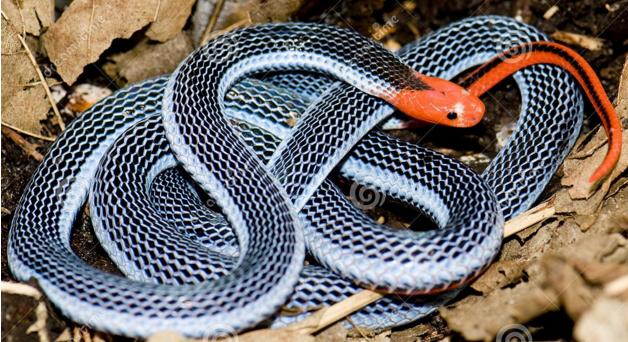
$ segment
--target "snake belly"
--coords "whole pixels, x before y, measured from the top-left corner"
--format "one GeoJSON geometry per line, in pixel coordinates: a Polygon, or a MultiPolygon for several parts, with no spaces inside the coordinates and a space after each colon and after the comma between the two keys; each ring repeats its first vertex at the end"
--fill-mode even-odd
{"type": "MultiPolygon", "coordinates": [[[[258,162],[252,149],[244,145],[221,117],[210,138],[229,137],[226,156],[236,153],[236,167],[213,169],[209,177],[197,163],[201,150],[189,155],[188,138],[171,130],[170,145],[166,140],[158,117],[166,79],[160,78],[127,88],[104,100],[75,121],[53,146],[31,181],[16,212],[9,240],[9,257],[12,271],[20,279],[37,278],[49,298],[69,317],[101,329],[132,336],[145,336],[155,331],[172,328],[191,336],[215,335],[228,329],[238,330],[250,327],[273,314],[292,292],[302,265],[304,240],[311,247],[311,236],[302,237],[293,202],[302,203],[305,210],[309,199],[325,184],[327,170],[319,171],[300,189],[300,182],[291,181],[295,190],[285,191],[283,185],[258,162]],[[151,229],[137,230],[140,226],[123,228],[131,203],[123,203],[129,194],[139,197],[151,192],[151,183],[162,171],[177,164],[167,150],[178,145],[178,161],[189,162],[187,171],[217,200],[231,227],[221,226],[223,233],[234,229],[237,245],[204,243],[179,229],[162,231],[154,227],[172,228],[158,217],[167,217],[164,210],[155,209],[155,201],[133,202],[138,213],[152,213],[151,229]],[[85,199],[101,158],[118,137],[102,164],[126,158],[142,156],[131,173],[117,175],[132,178],[140,174],[148,177],[123,184],[142,184],[143,188],[117,187],[116,183],[97,181],[91,199],[105,201],[105,194],[115,194],[94,216],[95,228],[112,259],[131,280],[103,273],[88,266],[71,252],[69,242],[71,226],[85,199]],[[153,156],[145,159],[145,151],[132,146],[147,138],[153,156]],[[250,188],[248,176],[263,180],[264,189],[250,188]],[[114,214],[123,214],[112,225],[123,230],[110,230],[105,223],[114,214]],[[231,259],[220,256],[224,246],[232,246],[231,259]],[[237,184],[237,192],[225,185],[237,184]],[[218,173],[223,179],[212,179],[218,173]]],[[[582,104],[574,85],[560,70],[540,65],[515,76],[523,98],[522,113],[509,143],[482,176],[494,189],[501,209],[506,217],[523,210],[534,201],[570,148],[578,133],[582,104]],[[525,173],[527,168],[544,171],[533,177],[525,173]],[[558,87],[543,79],[559,79],[563,83],[558,87]],[[553,147],[549,157],[544,151],[553,147]],[[521,184],[525,190],[513,189],[521,184]],[[548,137],[547,132],[559,132],[548,137]]],[[[477,17],[454,24],[427,37],[415,46],[407,48],[409,64],[412,57],[425,56],[414,67],[428,74],[447,77],[484,60],[508,45],[497,48],[471,40],[478,37],[493,42],[500,39],[544,39],[535,29],[505,18],[477,17]],[[453,52],[444,42],[466,37],[468,41],[453,52]]],[[[388,160],[377,165],[368,156],[377,144],[365,149],[366,161],[359,158],[358,166],[341,166],[343,175],[377,189],[377,170],[387,169],[388,160]]],[[[307,290],[313,279],[349,284],[327,287],[334,301],[359,289],[342,276],[321,277],[327,270],[320,268],[312,271],[310,280],[298,283],[298,288],[307,290]]],[[[452,160],[414,147],[412,153],[435,156],[463,173],[439,173],[444,192],[451,191],[451,182],[463,174],[473,177],[452,160]]],[[[387,298],[361,311],[356,317],[384,316],[395,301],[387,298]]],[[[406,305],[406,321],[433,309],[429,304],[419,300],[406,305]]],[[[279,177],[295,177],[285,170],[298,164],[288,158],[280,158],[272,164],[279,177]]],[[[411,194],[438,223],[439,208],[432,205],[423,193],[411,194]]],[[[393,279],[396,283],[385,280],[383,285],[407,291],[413,279],[393,279]]],[[[293,294],[291,304],[307,306],[308,295],[306,291],[293,294]]],[[[439,288],[449,278],[425,281],[421,290],[439,288]]],[[[399,182],[412,179],[412,165],[400,172],[399,182]]],[[[183,190],[170,198],[183,198],[188,188],[171,184],[169,188],[183,190]]],[[[334,262],[310,250],[323,266],[334,262]]],[[[372,127],[386,116],[386,109],[379,109],[381,118],[365,124],[372,127]]],[[[368,133],[374,141],[390,139],[379,133],[368,133]]],[[[99,181],[112,173],[101,167],[98,171],[99,181]]],[[[483,213],[499,221],[496,208],[483,213]]],[[[311,299],[323,302],[328,300],[320,291],[311,299]]],[[[212,239],[208,229],[193,233],[212,239]]],[[[399,233],[407,238],[425,238],[419,234],[399,233]]],[[[412,203],[407,194],[390,193],[412,203]]],[[[335,160],[350,151],[332,153],[335,160]]],[[[378,280],[371,277],[365,282],[375,286],[378,280]]],[[[325,93],[330,94],[344,86],[338,85],[325,93]]],[[[224,140],[212,146],[223,149],[224,140]]],[[[371,229],[381,231],[385,230],[371,223],[371,229]]],[[[221,221],[220,217],[207,214],[209,218],[221,221]]],[[[468,276],[476,271],[467,269],[464,273],[468,276]]]]}

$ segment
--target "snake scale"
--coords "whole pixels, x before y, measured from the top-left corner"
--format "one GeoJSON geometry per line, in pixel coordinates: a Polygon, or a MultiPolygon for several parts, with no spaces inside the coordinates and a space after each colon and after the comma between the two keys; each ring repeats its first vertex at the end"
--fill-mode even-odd
{"type": "Polygon", "coordinates": [[[395,293],[353,314],[353,323],[370,327],[388,327],[416,321],[453,297],[452,284],[462,284],[482,271],[500,250],[503,221],[531,207],[575,142],[582,122],[583,102],[578,87],[566,72],[552,65],[535,65],[513,74],[522,98],[521,112],[509,141],[480,176],[449,157],[386,135],[381,129],[400,123],[390,103],[413,117],[416,106],[429,114],[430,122],[466,126],[477,121],[481,103],[464,90],[414,73],[449,79],[471,67],[486,62],[500,52],[526,42],[546,40],[546,36],[530,26],[505,17],[483,16],[458,21],[404,47],[396,56],[351,31],[319,24],[271,24],[254,26],[223,35],[192,53],[172,75],[154,78],[115,92],[76,119],[52,146],[28,185],[13,218],[8,254],[11,270],[19,280],[35,278],[52,302],[69,318],[102,330],[129,336],[146,336],[161,330],[175,330],[189,336],[204,337],[253,328],[269,318],[276,327],[305,317],[278,315],[279,307],[302,312],[336,302],[366,287],[395,293]],[[327,178],[335,167],[343,178],[415,207],[431,218],[440,229],[424,231],[394,230],[373,222],[327,178]],[[85,263],[69,248],[72,225],[88,197],[93,226],[100,242],[125,277],[105,273],[85,263]],[[436,111],[425,105],[424,91],[442,85],[446,90],[436,111]],[[317,264],[303,266],[306,250],[317,264]],[[400,89],[411,95],[411,101],[397,98],[400,89]]]}

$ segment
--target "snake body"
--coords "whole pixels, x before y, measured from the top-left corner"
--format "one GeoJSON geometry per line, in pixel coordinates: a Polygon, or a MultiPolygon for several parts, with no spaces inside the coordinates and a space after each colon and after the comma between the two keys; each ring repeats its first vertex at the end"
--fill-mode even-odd
{"type": "MultiPolygon", "coordinates": [[[[507,145],[497,155],[481,177],[448,157],[387,136],[376,127],[393,113],[392,107],[373,95],[390,100],[398,89],[425,89],[412,70],[447,79],[513,45],[547,38],[535,29],[507,18],[489,16],[467,19],[444,28],[401,50],[398,58],[349,31],[316,24],[279,24],[255,26],[226,35],[193,52],[171,76],[149,80],[116,92],[76,119],[54,144],[30,182],[14,215],[8,250],[11,269],[18,279],[36,278],[48,296],[68,317],[99,329],[130,336],[146,336],[160,330],[176,330],[190,336],[218,335],[250,328],[275,314],[281,305],[300,310],[326,305],[358,291],[361,285],[407,295],[443,291],[478,274],[500,249],[502,221],[528,208],[535,201],[576,140],[582,118],[582,100],[574,82],[559,67],[538,65],[514,74],[522,96],[521,115],[507,145]],[[341,176],[417,207],[433,219],[441,229],[422,232],[392,230],[371,221],[347,199],[326,176],[338,165],[341,176]],[[72,252],[69,243],[72,225],[89,192],[93,225],[101,243],[126,278],[104,273],[86,264],[72,252]],[[314,76],[293,74],[242,80],[254,74],[288,70],[324,73],[345,82],[336,83],[314,76]],[[208,211],[187,175],[220,206],[221,213],[208,211]],[[322,266],[303,267],[305,247],[322,266]],[[288,119],[299,116],[294,129],[288,119]]],[[[391,297],[372,304],[354,315],[356,323],[371,326],[403,324],[424,315],[453,295],[448,292],[440,297],[391,297]]],[[[288,322],[298,318],[277,317],[276,325],[288,322]]]]}

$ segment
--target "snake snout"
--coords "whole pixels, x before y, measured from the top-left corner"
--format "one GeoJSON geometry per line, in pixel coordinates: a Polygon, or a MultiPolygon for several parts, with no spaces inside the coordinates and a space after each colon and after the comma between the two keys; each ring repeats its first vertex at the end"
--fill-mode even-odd
{"type": "Polygon", "coordinates": [[[465,89],[447,80],[426,76],[421,76],[421,80],[430,88],[426,89],[404,89],[400,91],[389,100],[390,103],[405,114],[413,118],[421,121],[453,127],[470,127],[480,122],[484,114],[485,107],[482,101],[477,97],[471,94],[465,89]]]}

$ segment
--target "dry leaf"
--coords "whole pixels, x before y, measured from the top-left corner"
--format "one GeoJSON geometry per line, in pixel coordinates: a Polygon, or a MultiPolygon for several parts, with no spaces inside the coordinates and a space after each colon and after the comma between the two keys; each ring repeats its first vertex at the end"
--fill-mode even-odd
{"type": "MultiPolygon", "coordinates": [[[[573,219],[549,221],[532,235],[528,235],[522,246],[520,240],[512,239],[506,243],[497,265],[490,268],[471,286],[483,292],[484,296],[468,296],[453,305],[440,310],[449,327],[471,340],[490,340],[499,332],[514,324],[522,324],[547,312],[564,308],[573,317],[579,317],[584,314],[593,300],[601,291],[600,284],[589,284],[589,278],[604,279],[613,279],[619,273],[608,271],[611,266],[628,262],[628,244],[625,238],[618,234],[588,234],[582,233],[573,219]],[[606,278],[589,270],[585,279],[581,274],[586,274],[577,266],[585,262],[605,263],[606,278]],[[523,273],[527,276],[527,280],[519,275],[521,266],[528,262],[523,273]],[[504,259],[517,262],[505,262],[504,259]]],[[[604,206],[610,205],[608,200],[604,206]]]]}
{"type": "MultiPolygon", "coordinates": [[[[242,5],[249,0],[225,0],[223,7],[217,19],[214,30],[222,30],[240,21],[249,19],[248,11],[242,11],[242,5]]],[[[217,0],[199,0],[196,5],[194,13],[192,17],[192,33],[193,39],[196,44],[200,42],[209,20],[214,11],[217,0]]]]}
{"type": "Polygon", "coordinates": [[[613,281],[624,276],[628,275],[628,265],[616,263],[605,263],[594,261],[585,260],[578,258],[569,259],[570,264],[581,273],[586,280],[590,283],[598,285],[602,285],[613,281]]]}
{"type": "Polygon", "coordinates": [[[184,32],[180,32],[175,38],[164,43],[152,43],[145,39],[135,46],[132,50],[109,57],[110,62],[106,63],[103,68],[108,75],[114,79],[124,80],[131,83],[137,82],[151,77],[168,73],[173,71],[176,67],[193,49],[193,44],[191,40],[184,32]]]}
{"type": "Polygon", "coordinates": [[[558,297],[568,315],[574,320],[579,318],[589,307],[593,300],[594,295],[592,291],[577,271],[562,258],[558,256],[547,256],[540,262],[544,270],[544,285],[548,291],[553,291],[558,297]]]}
{"type": "MultiPolygon", "coordinates": [[[[251,23],[260,23],[276,21],[287,21],[291,16],[295,12],[299,9],[304,2],[303,0],[225,0],[224,5],[217,19],[214,31],[222,30],[236,23],[243,21],[251,23]]],[[[200,0],[197,3],[192,20],[192,28],[194,43],[199,43],[214,9],[217,0],[200,0]]]]}
{"type": "Polygon", "coordinates": [[[243,5],[241,9],[247,9],[253,22],[256,23],[280,21],[287,21],[291,16],[295,12],[299,9],[304,2],[304,0],[274,0],[270,1],[260,0],[250,0],[243,5]]]}
{"type": "Polygon", "coordinates": [[[318,342],[342,342],[346,341],[347,337],[348,331],[344,326],[343,322],[339,322],[327,328],[318,334],[315,339],[318,342]]]}
{"type": "Polygon", "coordinates": [[[362,337],[364,336],[354,337],[349,337],[345,340],[330,340],[322,339],[319,341],[323,341],[354,342],[390,342],[392,341],[391,336],[391,330],[387,330],[380,333],[376,334],[372,336],[368,336],[362,337]]]}
{"type": "Polygon", "coordinates": [[[469,296],[454,305],[439,309],[442,317],[447,321],[447,325],[453,330],[461,333],[464,338],[470,340],[489,340],[503,328],[520,321],[524,321],[529,316],[534,316],[543,311],[537,308],[559,309],[552,304],[556,301],[533,283],[522,283],[514,287],[495,291],[485,297],[469,296]],[[523,310],[522,307],[517,308],[515,304],[528,305],[535,308],[535,310],[523,310]]]}
{"type": "MultiPolygon", "coordinates": [[[[605,179],[598,190],[591,194],[588,185],[587,179],[600,164],[604,158],[607,148],[605,143],[607,139],[603,128],[600,127],[591,139],[583,146],[578,146],[566,160],[564,164],[564,171],[565,175],[561,181],[564,186],[572,186],[569,190],[569,197],[575,200],[585,200],[585,202],[591,202],[586,200],[590,196],[597,197],[598,202],[602,199],[608,190],[612,182],[624,172],[628,167],[628,148],[622,148],[620,158],[610,176],[605,179]]],[[[622,146],[628,146],[628,129],[623,129],[622,146]]],[[[592,202],[587,204],[591,206],[592,202]]]]}
{"type": "Polygon", "coordinates": [[[190,341],[178,333],[176,332],[166,331],[162,331],[164,332],[159,332],[154,334],[147,339],[147,342],[183,342],[190,341]]]}
{"type": "Polygon", "coordinates": [[[2,10],[10,22],[15,26],[17,30],[23,31],[32,35],[39,36],[45,28],[49,27],[54,22],[54,0],[2,0],[2,10]]]}
{"type": "MultiPolygon", "coordinates": [[[[40,121],[45,119],[50,108],[50,104],[47,99],[45,91],[39,83],[39,79],[35,70],[17,36],[18,32],[15,31],[15,26],[6,21],[3,16],[2,21],[2,58],[1,62],[3,70],[10,70],[10,72],[3,72],[1,77],[2,87],[2,121],[25,131],[40,135],[42,127],[40,121]]],[[[5,1],[2,2],[4,8],[5,1]]]]}
{"type": "Polygon", "coordinates": [[[628,177],[618,181],[618,190],[605,202],[607,202],[604,208],[596,215],[596,219],[590,228],[591,232],[622,233],[628,232],[628,209],[628,187],[628,177]]]}
{"type": "Polygon", "coordinates": [[[512,283],[522,278],[524,268],[527,263],[520,261],[499,260],[491,265],[478,280],[474,282],[471,286],[473,289],[482,293],[488,293],[496,289],[512,283]]]}
{"type": "Polygon", "coordinates": [[[217,339],[216,342],[255,342],[259,341],[278,342],[290,342],[294,341],[311,342],[315,342],[315,338],[313,336],[283,329],[259,329],[239,335],[234,339],[217,339]]]}
{"type": "Polygon", "coordinates": [[[43,36],[43,41],[50,59],[55,65],[57,71],[66,83],[70,84],[74,83],[86,65],[96,61],[102,52],[107,49],[115,38],[129,38],[133,33],[149,24],[154,20],[159,0],[150,0],[134,1],[116,0],[97,2],[90,0],[75,0],[71,4],[43,36]]]}
{"type": "Polygon", "coordinates": [[[591,309],[583,315],[576,325],[574,331],[575,338],[579,341],[583,342],[612,341],[628,341],[628,305],[624,302],[617,300],[605,298],[601,298],[594,303],[591,309]]]}
{"type": "Polygon", "coordinates": [[[146,33],[146,36],[151,39],[161,42],[165,42],[172,39],[178,35],[184,27],[191,12],[195,0],[169,0],[167,1],[162,1],[159,5],[159,12],[157,15],[157,20],[151,24],[146,33]]]}

